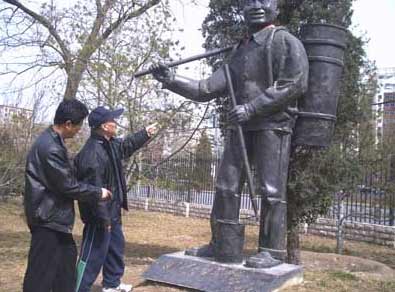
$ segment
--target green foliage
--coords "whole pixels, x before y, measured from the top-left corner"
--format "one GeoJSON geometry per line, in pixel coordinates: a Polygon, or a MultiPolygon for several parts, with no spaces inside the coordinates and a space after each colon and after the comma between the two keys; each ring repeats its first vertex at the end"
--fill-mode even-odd
{"type": "MultiPolygon", "coordinates": [[[[204,48],[210,49],[229,46],[234,44],[246,35],[246,30],[242,16],[242,9],[239,5],[239,0],[218,0],[216,1],[210,1],[209,6],[209,12],[202,25],[202,33],[205,40],[204,48]]],[[[209,64],[215,69],[222,64],[222,57],[214,57],[209,60],[209,64]]]]}
{"type": "Polygon", "coordinates": [[[292,153],[289,171],[289,178],[287,191],[288,199],[288,218],[291,228],[301,222],[312,223],[316,220],[318,215],[325,214],[332,203],[333,194],[341,190],[348,191],[355,187],[349,182],[358,180],[354,179],[359,177],[361,170],[359,164],[355,163],[351,155],[340,155],[336,144],[328,149],[315,149],[306,147],[297,149],[292,153]]]}
{"type": "Polygon", "coordinates": [[[198,189],[202,189],[207,186],[212,182],[212,177],[211,173],[212,159],[213,159],[212,154],[211,144],[208,135],[204,131],[201,136],[198,144],[196,148],[195,157],[194,169],[192,174],[194,183],[198,189]]]}
{"type": "Polygon", "coordinates": [[[319,1],[313,0],[280,0],[279,5],[280,13],[278,17],[278,20],[281,25],[285,25],[291,32],[297,35],[301,25],[308,23],[328,23],[348,27],[351,25],[352,12],[351,8],[353,0],[323,0],[319,1]]]}
{"type": "Polygon", "coordinates": [[[199,142],[196,148],[196,155],[197,159],[203,159],[203,158],[211,161],[212,159],[212,153],[211,144],[208,136],[205,131],[203,131],[199,140],[199,142]]]}
{"type": "Polygon", "coordinates": [[[30,144],[30,137],[31,133],[30,120],[22,116],[14,116],[9,122],[0,122],[0,196],[20,195],[22,193],[24,185],[24,174],[23,176],[25,159],[27,149],[30,144]]]}

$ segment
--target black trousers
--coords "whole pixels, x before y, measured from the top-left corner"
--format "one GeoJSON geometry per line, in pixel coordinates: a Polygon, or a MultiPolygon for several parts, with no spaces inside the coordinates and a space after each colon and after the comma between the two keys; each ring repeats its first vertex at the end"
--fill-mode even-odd
{"type": "Polygon", "coordinates": [[[36,227],[31,232],[32,236],[31,240],[31,244],[28,257],[28,263],[23,285],[23,292],[75,292],[76,276],[76,267],[77,251],[75,243],[71,234],[64,233],[42,227],[36,227]]]}
{"type": "MultiPolygon", "coordinates": [[[[286,254],[286,190],[290,152],[290,146],[291,136],[288,132],[275,130],[262,130],[256,131],[244,132],[244,136],[249,160],[256,172],[257,192],[262,198],[261,217],[259,237],[259,251],[269,251],[275,258],[284,259],[286,254]]],[[[217,220],[223,220],[238,221],[239,216],[240,196],[241,188],[245,180],[245,172],[240,147],[240,143],[236,131],[229,131],[226,138],[225,149],[218,172],[216,183],[216,193],[211,215],[211,222],[212,234],[215,235],[216,223],[217,220]]],[[[211,241],[215,242],[217,240],[214,235],[211,241]]]]}

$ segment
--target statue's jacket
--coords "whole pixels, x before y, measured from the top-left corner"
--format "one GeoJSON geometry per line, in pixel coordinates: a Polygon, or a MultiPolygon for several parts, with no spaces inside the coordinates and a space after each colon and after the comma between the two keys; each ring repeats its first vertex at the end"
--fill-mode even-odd
{"type": "MultiPolygon", "coordinates": [[[[307,90],[308,78],[308,59],[303,45],[300,40],[281,27],[270,26],[252,35],[250,39],[241,42],[235,47],[229,60],[229,65],[237,102],[240,105],[246,104],[253,118],[242,125],[244,130],[248,131],[265,130],[279,130],[291,132],[295,121],[288,108],[294,108],[297,104],[297,99],[307,90]]],[[[207,79],[199,81],[199,97],[194,99],[200,101],[207,101],[219,96],[226,96],[228,92],[224,68],[222,66],[207,79]]]]}

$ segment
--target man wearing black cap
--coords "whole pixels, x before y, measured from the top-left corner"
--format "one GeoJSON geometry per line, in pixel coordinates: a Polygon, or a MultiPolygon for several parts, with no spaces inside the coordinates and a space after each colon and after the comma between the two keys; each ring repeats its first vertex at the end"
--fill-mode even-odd
{"type": "Polygon", "coordinates": [[[90,137],[76,158],[77,177],[81,180],[99,186],[105,186],[114,193],[111,201],[93,204],[88,202],[79,202],[81,218],[84,223],[83,238],[78,268],[77,291],[82,292],[90,291],[91,287],[96,279],[101,269],[103,274],[103,292],[122,291],[131,291],[133,286],[124,284],[120,281],[124,271],[124,262],[123,258],[125,241],[121,226],[121,207],[128,211],[126,182],[121,163],[123,159],[127,159],[137,150],[145,144],[156,131],[156,124],[151,125],[144,129],[123,139],[115,138],[117,127],[115,120],[121,116],[123,109],[113,111],[103,107],[98,107],[89,114],[88,121],[92,132],[90,137]]]}

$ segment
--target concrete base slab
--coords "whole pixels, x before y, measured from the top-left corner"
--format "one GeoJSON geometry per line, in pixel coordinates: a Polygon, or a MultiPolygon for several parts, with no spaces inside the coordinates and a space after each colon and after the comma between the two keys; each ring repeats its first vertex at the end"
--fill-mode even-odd
{"type": "Polygon", "coordinates": [[[255,292],[278,291],[283,288],[302,283],[303,281],[303,270],[301,266],[286,264],[281,264],[274,267],[264,269],[248,268],[244,266],[244,263],[238,264],[228,264],[216,262],[211,258],[205,258],[186,256],[183,251],[175,253],[163,255],[156,260],[142,276],[148,280],[209,292],[244,292],[242,291],[255,292]]]}

